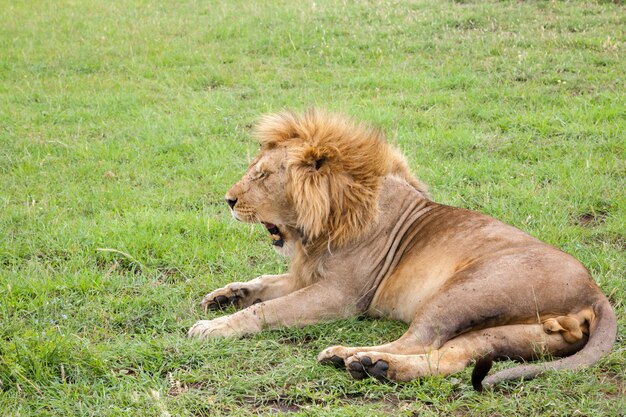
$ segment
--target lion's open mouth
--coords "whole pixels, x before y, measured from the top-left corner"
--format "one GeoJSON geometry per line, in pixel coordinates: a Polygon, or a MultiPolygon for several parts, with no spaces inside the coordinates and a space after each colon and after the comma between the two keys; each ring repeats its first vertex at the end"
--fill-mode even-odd
{"type": "Polygon", "coordinates": [[[284,240],[281,234],[279,229],[275,224],[263,222],[263,224],[271,235],[272,243],[272,245],[280,247],[283,247],[284,243],[284,240]]]}

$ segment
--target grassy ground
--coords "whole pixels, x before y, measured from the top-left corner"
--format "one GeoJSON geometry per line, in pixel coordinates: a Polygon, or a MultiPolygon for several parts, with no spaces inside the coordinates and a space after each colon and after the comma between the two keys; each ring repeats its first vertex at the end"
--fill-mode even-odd
{"type": "Polygon", "coordinates": [[[0,0],[0,415],[15,416],[159,416],[244,415],[298,412],[311,415],[617,416],[626,414],[626,303],[626,144],[625,9],[621,2],[343,1],[172,2],[72,0],[53,2],[0,0]],[[436,201],[484,211],[564,249],[584,262],[615,306],[620,319],[618,341],[612,354],[587,371],[554,373],[529,382],[512,383],[481,395],[470,390],[469,372],[397,385],[351,380],[348,374],[316,364],[316,352],[331,344],[374,344],[400,336],[406,327],[402,323],[355,319],[262,334],[240,340],[217,340],[203,343],[183,337],[187,328],[204,315],[198,305],[203,294],[228,282],[286,269],[285,262],[272,252],[265,231],[233,222],[222,199],[256,150],[247,128],[260,114],[285,108],[303,109],[312,104],[338,110],[382,126],[407,155],[415,172],[430,185],[436,201]]]}

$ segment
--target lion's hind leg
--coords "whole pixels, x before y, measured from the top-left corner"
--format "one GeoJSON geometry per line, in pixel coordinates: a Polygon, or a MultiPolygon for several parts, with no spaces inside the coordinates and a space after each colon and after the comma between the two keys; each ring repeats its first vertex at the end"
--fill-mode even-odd
{"type": "MultiPolygon", "coordinates": [[[[568,355],[580,349],[587,339],[584,335],[572,343],[566,339],[572,340],[568,330],[557,330],[554,322],[539,324],[521,324],[501,326],[469,332],[452,339],[438,349],[422,354],[410,354],[387,352],[366,351],[356,352],[345,360],[345,368],[356,380],[371,376],[381,380],[409,381],[421,377],[437,375],[447,375],[461,371],[473,362],[487,356],[504,357],[519,360],[535,359],[544,355],[568,355]]],[[[559,324],[565,320],[556,320],[559,324]]]]}
{"type": "Polygon", "coordinates": [[[408,355],[422,354],[434,350],[431,348],[417,345],[412,337],[411,333],[405,333],[402,337],[392,342],[376,346],[371,346],[351,347],[338,345],[329,347],[320,352],[318,356],[318,361],[325,364],[332,364],[344,368],[346,359],[358,353],[368,352],[389,353],[408,355]]]}
{"type": "Polygon", "coordinates": [[[447,375],[461,371],[473,360],[472,356],[465,349],[457,349],[459,346],[446,346],[425,354],[397,354],[384,352],[368,351],[356,353],[345,360],[345,368],[354,379],[362,379],[368,376],[381,380],[408,381],[421,377],[439,375],[447,375]]]}

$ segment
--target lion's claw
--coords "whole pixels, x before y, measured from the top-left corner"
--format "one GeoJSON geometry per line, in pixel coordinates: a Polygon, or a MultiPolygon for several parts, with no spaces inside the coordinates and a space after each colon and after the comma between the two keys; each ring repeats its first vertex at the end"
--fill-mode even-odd
{"type": "Polygon", "coordinates": [[[335,355],[332,356],[332,357],[320,359],[320,363],[325,364],[333,365],[337,368],[344,368],[345,366],[344,359],[339,356],[335,355]]]}
{"type": "Polygon", "coordinates": [[[211,299],[206,299],[206,298],[202,301],[202,305],[205,311],[210,310],[215,310],[222,309],[234,304],[238,301],[239,297],[235,296],[231,297],[228,297],[221,295],[211,299]]]}
{"type": "Polygon", "coordinates": [[[201,305],[205,311],[210,310],[216,310],[223,309],[231,305],[242,306],[243,304],[243,299],[249,295],[249,290],[234,284],[231,284],[223,288],[214,291],[206,295],[202,300],[201,305]]]}
{"type": "Polygon", "coordinates": [[[215,302],[218,304],[225,304],[232,301],[234,299],[232,298],[228,299],[230,298],[223,296],[219,296],[215,298],[215,302]]]}
{"type": "Polygon", "coordinates": [[[218,310],[223,309],[227,307],[236,303],[239,297],[233,296],[235,297],[217,296],[217,297],[208,299],[205,297],[201,304],[205,311],[210,310],[218,310]]]}

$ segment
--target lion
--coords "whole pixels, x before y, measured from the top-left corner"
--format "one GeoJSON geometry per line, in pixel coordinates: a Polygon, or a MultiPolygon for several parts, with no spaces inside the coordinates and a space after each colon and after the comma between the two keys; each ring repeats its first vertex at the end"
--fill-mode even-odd
{"type": "Polygon", "coordinates": [[[288,274],[261,276],[248,282],[236,282],[207,294],[201,302],[205,309],[219,309],[232,304],[242,308],[239,312],[210,320],[199,320],[189,331],[188,336],[205,338],[249,335],[268,329],[307,325],[325,320],[342,319],[364,314],[408,322],[408,331],[397,340],[377,346],[351,347],[338,345],[324,349],[317,360],[344,368],[357,380],[370,376],[382,380],[405,381],[433,375],[449,375],[475,363],[472,382],[477,391],[508,379],[530,379],[549,370],[582,368],[593,364],[610,351],[616,338],[617,322],[614,310],[585,267],[573,257],[517,229],[481,213],[436,203],[430,199],[426,186],[413,176],[403,155],[386,141],[382,131],[318,109],[302,113],[284,112],[263,117],[254,128],[262,148],[241,179],[225,195],[233,217],[238,221],[263,224],[270,234],[274,248],[291,260],[288,274]],[[544,363],[522,364],[487,377],[492,361],[506,358],[525,361],[548,357],[561,357],[544,363]]]}

